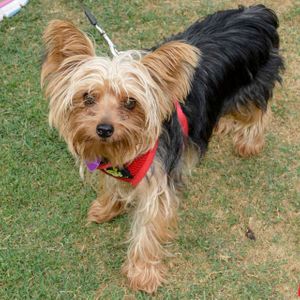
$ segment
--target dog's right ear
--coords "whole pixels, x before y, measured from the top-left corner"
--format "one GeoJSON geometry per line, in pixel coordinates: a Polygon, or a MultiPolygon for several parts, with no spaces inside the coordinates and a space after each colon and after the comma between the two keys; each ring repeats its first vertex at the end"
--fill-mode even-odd
{"type": "Polygon", "coordinates": [[[43,86],[50,76],[57,71],[65,60],[72,57],[74,58],[74,64],[76,61],[76,56],[78,57],[77,62],[80,58],[82,59],[86,56],[95,56],[94,46],[88,37],[71,23],[66,21],[58,20],[54,20],[49,23],[44,33],[43,38],[45,49],[45,55],[43,64],[42,68],[41,81],[43,86]]]}

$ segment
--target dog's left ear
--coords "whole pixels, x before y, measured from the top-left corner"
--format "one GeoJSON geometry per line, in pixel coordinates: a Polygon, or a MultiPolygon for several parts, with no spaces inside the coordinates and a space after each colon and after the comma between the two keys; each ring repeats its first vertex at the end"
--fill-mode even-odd
{"type": "Polygon", "coordinates": [[[143,65],[146,66],[150,74],[153,79],[170,99],[175,100],[183,101],[189,93],[194,72],[200,57],[200,52],[198,48],[180,41],[172,41],[163,45],[151,53],[145,56],[142,60],[143,65]]]}
{"type": "Polygon", "coordinates": [[[44,33],[43,38],[45,49],[45,54],[42,70],[41,82],[43,86],[46,80],[57,72],[66,61],[69,67],[76,64],[86,57],[95,56],[94,46],[88,37],[81,31],[74,26],[71,22],[59,20],[53,20],[48,25],[44,33]]]}

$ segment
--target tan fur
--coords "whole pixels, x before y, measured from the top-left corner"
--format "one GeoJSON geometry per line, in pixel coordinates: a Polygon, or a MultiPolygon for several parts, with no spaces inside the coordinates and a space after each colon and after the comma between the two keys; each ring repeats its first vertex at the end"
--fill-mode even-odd
{"type": "Polygon", "coordinates": [[[124,52],[113,59],[96,57],[91,43],[87,37],[70,23],[62,21],[53,21],[48,26],[44,35],[47,56],[42,68],[42,85],[49,100],[49,119],[50,125],[56,127],[67,142],[69,149],[74,156],[84,160],[93,160],[97,157],[105,157],[114,165],[120,166],[133,160],[136,156],[146,152],[153,147],[161,132],[162,121],[170,116],[174,109],[174,99],[181,100],[185,98],[190,88],[190,81],[199,58],[199,54],[197,49],[182,42],[170,42],[144,57],[142,52],[134,51],[124,52]],[[106,119],[113,120],[115,134],[109,139],[104,142],[100,140],[95,131],[97,124],[106,119]],[[122,109],[122,101],[129,97],[134,97],[138,104],[134,114],[122,109]],[[91,109],[83,106],[83,95],[87,92],[97,95],[97,104],[91,109]],[[174,78],[169,73],[173,72],[174,78]]]}
{"type": "Polygon", "coordinates": [[[220,118],[218,123],[213,132],[218,135],[225,135],[233,132],[233,142],[236,153],[242,157],[246,157],[258,154],[262,149],[264,145],[264,132],[269,122],[271,113],[269,106],[265,112],[253,105],[240,107],[239,107],[233,112],[220,118]]]}
{"type": "Polygon", "coordinates": [[[84,33],[77,29],[72,23],[64,21],[58,20],[52,20],[49,24],[46,29],[43,36],[44,43],[46,47],[46,60],[43,65],[41,77],[42,84],[43,86],[48,77],[58,70],[62,63],[66,58],[73,57],[78,55],[83,56],[95,56],[94,48],[91,42],[84,33]]]}
{"type": "Polygon", "coordinates": [[[163,258],[169,253],[163,246],[173,239],[177,222],[176,210],[178,205],[178,201],[174,190],[170,190],[167,183],[167,176],[160,165],[156,162],[154,169],[154,173],[147,178],[145,178],[137,188],[137,203],[134,212],[129,249],[127,259],[123,267],[123,272],[128,276],[130,287],[136,290],[142,290],[151,293],[155,292],[160,285],[165,281],[165,276],[166,268],[163,263],[163,258]]]}
{"type": "Polygon", "coordinates": [[[92,204],[89,210],[88,215],[88,222],[102,223],[110,220],[119,215],[125,211],[123,202],[117,199],[115,200],[111,198],[115,196],[110,193],[106,192],[106,194],[101,196],[101,197],[96,199],[92,204]]]}
{"type": "Polygon", "coordinates": [[[185,148],[183,154],[182,165],[181,170],[184,176],[185,177],[180,179],[185,183],[187,178],[192,175],[192,171],[199,162],[200,160],[200,155],[199,157],[200,150],[198,146],[190,140],[189,141],[185,146],[185,148]]]}
{"type": "Polygon", "coordinates": [[[153,52],[147,55],[143,58],[142,62],[147,68],[155,81],[168,96],[173,100],[184,101],[190,90],[191,81],[193,77],[194,71],[199,62],[200,54],[199,49],[180,41],[173,41],[163,45],[153,52]]]}
{"type": "Polygon", "coordinates": [[[214,134],[221,136],[222,135],[226,135],[230,133],[234,128],[236,124],[236,121],[232,118],[234,117],[229,116],[225,116],[219,119],[217,126],[214,129],[214,134]]]}
{"type": "Polygon", "coordinates": [[[98,196],[96,200],[93,201],[90,207],[88,214],[88,221],[91,222],[102,223],[108,221],[121,214],[127,211],[129,206],[133,204],[136,197],[135,190],[128,184],[106,175],[100,173],[97,177],[98,181],[98,185],[96,191],[98,196]]]}
{"type": "Polygon", "coordinates": [[[240,156],[245,157],[258,154],[262,149],[264,145],[264,132],[270,118],[271,112],[269,106],[265,112],[254,106],[250,106],[252,107],[243,108],[238,111],[240,112],[233,114],[236,121],[236,124],[234,128],[233,142],[234,144],[235,150],[240,156]]]}
{"type": "MultiPolygon", "coordinates": [[[[86,109],[82,103],[82,98],[78,102],[82,104],[75,104],[73,111],[69,119],[69,126],[74,129],[68,133],[72,133],[71,139],[72,147],[79,156],[88,160],[92,160],[98,157],[104,157],[114,165],[121,165],[131,160],[138,155],[138,151],[143,152],[147,150],[149,146],[153,144],[150,138],[143,140],[141,138],[141,129],[146,125],[144,124],[146,117],[145,112],[140,105],[135,108],[134,113],[125,109],[121,109],[124,99],[128,99],[126,93],[115,94],[107,82],[100,88],[96,94],[97,103],[90,108],[86,109]],[[104,140],[100,139],[95,130],[98,123],[108,123],[114,125],[114,134],[109,140],[104,140]],[[139,144],[141,148],[134,148],[139,144]]],[[[93,90],[95,95],[96,89],[93,90]]]]}
{"type": "Polygon", "coordinates": [[[88,220],[92,222],[101,223],[107,221],[129,209],[131,207],[133,218],[129,242],[130,243],[126,261],[122,269],[124,274],[128,277],[130,287],[135,290],[141,290],[151,293],[155,292],[160,285],[166,281],[165,277],[167,269],[163,263],[163,259],[170,254],[164,246],[174,238],[177,226],[177,216],[178,198],[176,197],[175,188],[168,188],[168,178],[159,162],[155,162],[153,167],[139,185],[135,188],[130,187],[128,184],[118,181],[108,176],[101,176],[101,180],[104,180],[104,194],[92,203],[88,216],[88,220]],[[108,186],[111,193],[108,193],[108,186]]]}
{"type": "MultiPolygon", "coordinates": [[[[140,155],[153,148],[162,131],[162,124],[174,111],[174,101],[184,101],[190,90],[191,80],[200,57],[198,49],[179,41],[167,43],[151,53],[136,51],[126,51],[113,58],[95,56],[95,52],[90,39],[70,23],[62,21],[52,21],[47,28],[44,35],[46,55],[42,68],[41,82],[49,102],[49,123],[56,128],[67,143],[71,153],[81,162],[94,160],[100,158],[109,161],[112,165],[121,167],[140,155]],[[98,136],[96,130],[97,124],[108,123],[114,127],[113,135],[104,139],[98,136]],[[124,104],[128,98],[134,98],[137,102],[135,108],[129,111],[124,104]],[[93,105],[86,105],[84,98],[87,93],[93,96],[93,105]]],[[[147,175],[136,188],[108,176],[104,176],[104,189],[99,192],[88,213],[88,221],[100,223],[109,220],[133,207],[133,223],[131,229],[130,245],[123,271],[127,276],[131,287],[151,293],[156,291],[159,285],[165,281],[165,267],[162,261],[168,253],[164,246],[174,238],[176,226],[176,211],[178,204],[174,185],[159,162],[155,161],[147,175]]],[[[186,156],[190,162],[194,156],[188,150],[186,156]]]]}

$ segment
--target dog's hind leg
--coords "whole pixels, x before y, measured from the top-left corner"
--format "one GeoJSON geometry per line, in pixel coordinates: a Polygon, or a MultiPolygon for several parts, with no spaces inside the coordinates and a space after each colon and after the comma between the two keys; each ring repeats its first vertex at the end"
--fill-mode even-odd
{"type": "Polygon", "coordinates": [[[221,117],[214,129],[214,133],[220,136],[225,135],[231,133],[233,134],[233,142],[236,153],[242,157],[246,157],[258,154],[262,149],[264,145],[264,134],[265,130],[270,118],[271,112],[269,106],[265,112],[259,108],[252,106],[254,107],[244,107],[230,114],[221,117]]]}
{"type": "Polygon", "coordinates": [[[249,156],[258,154],[262,149],[264,145],[264,133],[267,125],[270,118],[271,112],[269,106],[265,111],[253,105],[248,106],[240,108],[232,114],[235,122],[233,129],[233,140],[234,146],[236,153],[243,157],[247,157],[249,156]]]}
{"type": "Polygon", "coordinates": [[[261,67],[249,84],[240,88],[236,93],[226,104],[225,111],[234,118],[233,135],[233,139],[235,150],[239,155],[244,157],[258,154],[262,149],[264,145],[264,132],[270,118],[271,112],[269,100],[272,96],[274,87],[276,82],[281,82],[280,71],[284,69],[282,58],[278,55],[277,51],[274,50],[270,52],[268,60],[261,67]]]}
{"type": "Polygon", "coordinates": [[[218,122],[214,129],[214,134],[218,135],[219,136],[226,135],[233,131],[233,130],[235,126],[236,121],[230,116],[223,116],[225,117],[221,117],[218,122]]]}

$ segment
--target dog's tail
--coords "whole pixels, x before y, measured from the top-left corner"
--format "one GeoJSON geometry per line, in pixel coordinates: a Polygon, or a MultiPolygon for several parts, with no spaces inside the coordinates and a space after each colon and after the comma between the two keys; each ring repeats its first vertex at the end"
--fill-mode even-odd
{"type": "Polygon", "coordinates": [[[279,26],[279,20],[275,12],[271,9],[261,4],[253,6],[251,6],[247,8],[243,7],[244,11],[244,12],[240,17],[245,21],[250,20],[255,23],[257,28],[259,28],[262,32],[266,33],[269,38],[272,42],[272,46],[275,48],[279,48],[279,36],[277,30],[279,26]]]}

